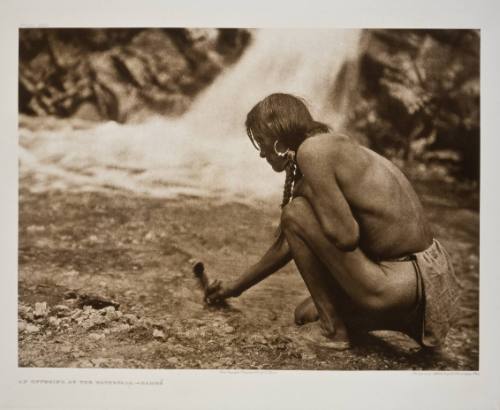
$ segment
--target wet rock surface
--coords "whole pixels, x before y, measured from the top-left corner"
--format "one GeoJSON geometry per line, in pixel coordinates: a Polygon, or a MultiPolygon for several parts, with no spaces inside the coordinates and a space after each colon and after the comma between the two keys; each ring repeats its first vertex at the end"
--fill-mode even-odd
{"type": "Polygon", "coordinates": [[[177,115],[184,112],[196,94],[210,83],[224,67],[235,61],[243,52],[250,39],[250,31],[243,29],[143,29],[47,29],[25,28],[20,30],[19,104],[20,112],[32,116],[53,115],[59,117],[75,117],[93,121],[107,119],[122,122],[133,120],[155,113],[170,115],[177,115]]]}

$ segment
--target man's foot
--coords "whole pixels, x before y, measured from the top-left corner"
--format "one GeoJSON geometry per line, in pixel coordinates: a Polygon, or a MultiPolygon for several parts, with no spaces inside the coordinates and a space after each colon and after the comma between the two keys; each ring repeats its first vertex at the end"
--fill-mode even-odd
{"type": "Polygon", "coordinates": [[[296,307],[294,315],[295,319],[295,323],[300,326],[312,322],[317,321],[319,318],[318,312],[313,300],[310,296],[305,299],[296,307]]]}
{"type": "Polygon", "coordinates": [[[351,346],[350,340],[346,330],[339,329],[332,334],[328,332],[318,323],[311,323],[302,327],[300,333],[303,338],[317,346],[341,351],[349,349],[351,346]]]}

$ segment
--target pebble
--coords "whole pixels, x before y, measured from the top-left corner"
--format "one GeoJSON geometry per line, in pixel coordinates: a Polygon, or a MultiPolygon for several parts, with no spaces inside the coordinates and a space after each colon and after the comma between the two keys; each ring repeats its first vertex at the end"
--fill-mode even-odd
{"type": "Polygon", "coordinates": [[[235,329],[234,327],[230,326],[225,326],[222,330],[226,333],[231,334],[229,333],[234,333],[235,329]]]}
{"type": "Polygon", "coordinates": [[[107,306],[100,310],[102,311],[106,313],[106,314],[111,313],[113,313],[117,310],[113,307],[115,306],[107,306]]]}
{"type": "Polygon", "coordinates": [[[124,316],[123,314],[123,319],[128,323],[132,325],[136,324],[138,321],[138,317],[132,314],[125,314],[124,316]]]}
{"type": "Polygon", "coordinates": [[[249,338],[250,342],[253,343],[266,345],[267,344],[267,340],[262,336],[257,334],[253,335],[252,334],[249,338]]]}
{"type": "MultiPolygon", "coordinates": [[[[103,358],[95,358],[90,360],[92,362],[94,367],[102,368],[103,367],[110,367],[112,363],[113,359],[103,358]]],[[[118,360],[118,362],[123,362],[120,360],[118,360]]]]}
{"type": "Polygon", "coordinates": [[[36,318],[41,318],[47,316],[48,312],[47,306],[46,302],[43,302],[39,303],[35,303],[35,307],[34,316],[36,318]]]}
{"type": "Polygon", "coordinates": [[[22,332],[26,330],[27,324],[24,320],[20,320],[22,321],[18,321],[18,331],[21,332],[22,332]]]}
{"type": "Polygon", "coordinates": [[[90,333],[89,336],[90,339],[98,341],[99,340],[103,339],[105,336],[104,334],[92,333],[90,333]]]}
{"type": "Polygon", "coordinates": [[[28,321],[32,321],[34,320],[34,316],[32,310],[32,308],[28,306],[20,306],[18,310],[18,313],[21,318],[26,320],[28,321]]]}
{"type": "Polygon", "coordinates": [[[30,315],[32,315],[32,311],[31,307],[23,305],[20,305],[18,311],[20,316],[24,318],[25,318],[30,315]]]}
{"type": "Polygon", "coordinates": [[[55,305],[52,310],[57,314],[57,316],[61,317],[69,315],[71,313],[71,309],[68,306],[64,305],[55,305]]]}
{"type": "Polygon", "coordinates": [[[153,337],[155,338],[164,340],[165,339],[165,335],[163,331],[156,329],[153,332],[153,337]]]}
{"type": "Polygon", "coordinates": [[[72,351],[74,349],[70,346],[72,345],[63,345],[65,346],[61,346],[61,348],[59,350],[64,353],[68,353],[72,351]]]}
{"type": "Polygon", "coordinates": [[[69,270],[71,271],[64,272],[64,274],[63,275],[67,277],[74,277],[79,275],[79,272],[76,270],[69,270]]]}
{"type": "Polygon", "coordinates": [[[89,360],[87,359],[81,359],[71,363],[69,367],[88,368],[90,368],[94,367],[93,363],[89,360]]]}
{"type": "Polygon", "coordinates": [[[40,331],[40,328],[38,326],[30,324],[27,324],[25,330],[29,333],[36,333],[40,331]]]}
{"type": "Polygon", "coordinates": [[[129,330],[131,326],[130,325],[125,323],[122,323],[117,326],[112,328],[110,331],[114,332],[125,331],[129,330]]]}
{"type": "Polygon", "coordinates": [[[79,309],[77,309],[73,311],[70,317],[70,319],[76,320],[79,316],[80,317],[83,312],[79,309]]]}
{"type": "Polygon", "coordinates": [[[189,348],[185,346],[183,346],[179,344],[174,344],[170,346],[170,351],[177,354],[184,354],[189,352],[189,348]]]}
{"type": "Polygon", "coordinates": [[[102,316],[98,314],[93,314],[88,317],[81,320],[82,318],[77,319],[77,322],[82,325],[85,329],[89,329],[95,326],[100,325],[106,323],[106,319],[102,316]]]}
{"type": "Polygon", "coordinates": [[[119,319],[122,315],[123,314],[119,311],[116,311],[114,307],[112,306],[108,306],[101,310],[101,312],[105,313],[106,319],[110,321],[115,321],[119,319]]]}
{"type": "Polygon", "coordinates": [[[188,322],[199,327],[205,326],[206,324],[206,322],[202,320],[198,319],[190,319],[185,322],[188,322]]]}
{"type": "Polygon", "coordinates": [[[59,326],[61,321],[61,319],[59,319],[53,316],[50,316],[48,319],[49,324],[55,326],[59,326]]]}
{"type": "Polygon", "coordinates": [[[64,293],[64,298],[67,299],[75,299],[79,296],[77,294],[74,290],[70,290],[64,293]]]}
{"type": "Polygon", "coordinates": [[[200,333],[206,333],[206,332],[198,330],[199,329],[190,329],[184,332],[184,337],[188,339],[197,339],[199,336],[200,338],[200,333]]]}
{"type": "Polygon", "coordinates": [[[179,359],[176,357],[171,357],[167,359],[167,361],[169,364],[176,365],[179,363],[179,359]]]}

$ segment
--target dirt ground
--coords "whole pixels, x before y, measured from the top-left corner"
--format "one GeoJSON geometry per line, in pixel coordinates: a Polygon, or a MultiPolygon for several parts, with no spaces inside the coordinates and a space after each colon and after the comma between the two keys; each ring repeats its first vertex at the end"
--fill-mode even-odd
{"type": "Polygon", "coordinates": [[[446,343],[440,351],[425,351],[403,334],[386,331],[373,333],[357,340],[351,350],[338,352],[312,344],[304,336],[312,325],[299,328],[293,322],[293,309],[308,293],[293,263],[231,302],[227,308],[206,307],[202,293],[191,271],[191,259],[203,260],[211,279],[232,277],[254,262],[270,243],[279,217],[277,204],[262,203],[248,205],[196,198],[156,199],[115,191],[99,193],[55,191],[35,193],[29,190],[33,175],[21,175],[19,197],[19,366],[26,367],[190,368],[243,369],[379,369],[478,370],[479,240],[479,216],[474,195],[450,185],[418,183],[417,187],[435,229],[435,235],[449,250],[462,286],[461,313],[458,323],[450,332],[446,343]]]}

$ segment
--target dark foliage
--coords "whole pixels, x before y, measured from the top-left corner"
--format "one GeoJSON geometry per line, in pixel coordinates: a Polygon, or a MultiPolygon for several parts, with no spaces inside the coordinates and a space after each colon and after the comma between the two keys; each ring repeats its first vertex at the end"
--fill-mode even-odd
{"type": "Polygon", "coordinates": [[[479,32],[474,30],[367,30],[364,34],[359,66],[358,92],[349,117],[349,126],[353,132],[366,136],[374,149],[392,158],[399,158],[407,162],[418,161],[426,165],[441,164],[453,174],[475,180],[479,180],[479,148],[480,128],[479,107],[480,93],[479,70],[479,32]]]}

